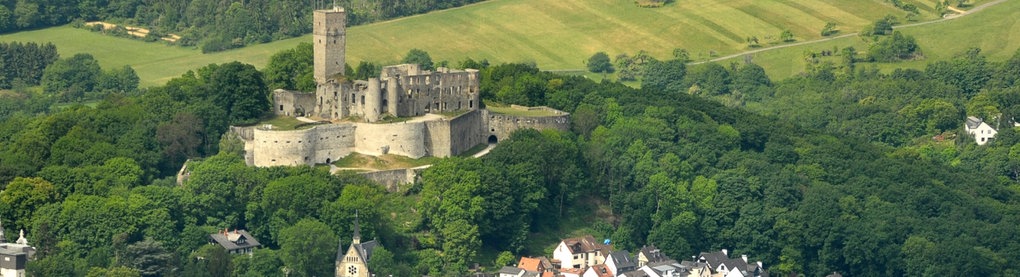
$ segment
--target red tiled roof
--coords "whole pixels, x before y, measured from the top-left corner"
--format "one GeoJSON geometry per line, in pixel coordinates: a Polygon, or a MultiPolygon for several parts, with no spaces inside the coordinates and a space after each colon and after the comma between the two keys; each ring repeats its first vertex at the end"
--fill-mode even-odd
{"type": "Polygon", "coordinates": [[[595,272],[598,277],[612,277],[614,276],[610,269],[605,265],[603,264],[598,264],[600,265],[595,265],[590,268],[595,272]]]}
{"type": "Polygon", "coordinates": [[[519,268],[530,271],[542,271],[543,268],[538,268],[541,264],[541,260],[537,258],[523,257],[519,260],[518,267],[519,268]]]}

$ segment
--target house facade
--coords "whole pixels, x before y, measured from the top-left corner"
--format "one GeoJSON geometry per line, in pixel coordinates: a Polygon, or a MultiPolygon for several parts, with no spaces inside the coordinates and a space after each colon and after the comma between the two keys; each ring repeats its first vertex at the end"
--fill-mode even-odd
{"type": "Polygon", "coordinates": [[[250,234],[245,230],[236,230],[231,231],[224,229],[215,234],[209,234],[209,242],[212,244],[217,244],[226,249],[229,254],[252,254],[254,250],[262,245],[250,234]]]}
{"type": "Polygon", "coordinates": [[[997,130],[996,130],[981,119],[976,117],[971,116],[966,119],[965,128],[966,132],[971,135],[975,137],[975,142],[979,145],[984,145],[991,141],[995,136],[997,134],[997,130]]]}
{"type": "Polygon", "coordinates": [[[612,250],[611,245],[599,243],[590,235],[565,239],[555,248],[553,255],[553,259],[560,261],[560,269],[568,269],[572,268],[584,270],[591,266],[604,263],[608,255],[612,250]]]}

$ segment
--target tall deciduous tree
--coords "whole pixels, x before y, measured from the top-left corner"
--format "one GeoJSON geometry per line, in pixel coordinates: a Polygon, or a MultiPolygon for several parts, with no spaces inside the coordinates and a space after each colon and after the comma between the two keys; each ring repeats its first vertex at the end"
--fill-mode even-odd
{"type": "Polygon", "coordinates": [[[227,111],[227,115],[230,124],[236,124],[253,123],[258,120],[260,116],[268,112],[270,107],[269,92],[264,82],[262,75],[253,65],[236,62],[232,62],[207,69],[213,69],[207,81],[213,102],[227,111]]]}
{"type": "Polygon", "coordinates": [[[334,260],[336,256],[336,244],[339,238],[325,223],[312,219],[303,219],[292,226],[281,230],[279,238],[281,259],[294,276],[334,276],[334,260]]]}
{"type": "Polygon", "coordinates": [[[599,73],[612,73],[615,71],[608,55],[604,52],[597,52],[590,57],[587,62],[587,67],[590,72],[599,73]]]}
{"type": "Polygon", "coordinates": [[[404,63],[416,64],[420,65],[422,70],[430,70],[434,69],[433,61],[428,52],[420,49],[415,48],[410,50],[405,56],[402,61],[404,63]]]}

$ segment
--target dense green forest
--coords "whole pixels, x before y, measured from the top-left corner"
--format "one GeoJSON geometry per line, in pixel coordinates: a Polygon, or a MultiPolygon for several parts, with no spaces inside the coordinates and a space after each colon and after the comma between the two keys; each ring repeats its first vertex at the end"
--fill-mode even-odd
{"type": "MultiPolygon", "coordinates": [[[[240,1],[228,0],[0,0],[0,33],[10,32],[68,24],[74,21],[106,21],[150,29],[150,36],[156,39],[167,34],[176,34],[182,37],[176,43],[187,46],[200,44],[205,52],[219,51],[254,43],[259,43],[302,35],[311,32],[312,9],[332,7],[334,1],[312,0],[291,0],[281,1],[259,0],[240,1]]],[[[346,8],[349,26],[465,5],[481,0],[435,0],[413,1],[391,0],[342,0],[335,3],[346,8]]]]}
{"type": "MultiPolygon", "coordinates": [[[[1020,97],[1020,53],[1006,61],[987,61],[976,48],[952,61],[931,63],[924,71],[905,69],[886,74],[867,68],[848,69],[832,65],[814,67],[800,77],[772,81],[754,63],[688,66],[679,60],[647,61],[640,88],[544,72],[530,64],[493,65],[467,59],[457,64],[482,68],[482,98],[507,104],[546,105],[572,113],[571,132],[524,130],[514,134],[482,158],[442,158],[411,187],[394,194],[354,174],[329,175],[323,167],[245,167],[241,142],[226,134],[229,125],[255,123],[269,110],[268,86],[303,86],[310,64],[301,59],[274,58],[265,73],[240,63],[210,65],[187,73],[163,86],[144,89],[125,86],[96,95],[103,100],[91,105],[53,103],[78,100],[53,92],[18,89],[1,94],[0,151],[0,219],[7,230],[24,229],[39,253],[28,269],[33,276],[277,276],[285,266],[298,276],[331,276],[338,242],[349,243],[356,212],[362,224],[362,237],[379,239],[383,246],[371,259],[375,274],[458,276],[476,262],[492,271],[498,253],[539,256],[568,231],[584,229],[597,237],[611,238],[617,249],[631,250],[652,243],[674,258],[725,248],[761,259],[773,274],[803,273],[816,277],[836,271],[849,276],[1019,275],[1020,243],[1020,194],[1020,136],[1006,126],[990,144],[979,147],[960,129],[966,115],[978,115],[1011,127],[1020,97]],[[234,258],[207,241],[208,234],[231,228],[248,229],[267,248],[234,258]],[[174,175],[189,158],[190,178],[178,186],[174,175]]],[[[88,57],[70,57],[53,63],[90,65],[88,57]]],[[[91,66],[64,66],[66,72],[97,72],[91,66]]],[[[278,55],[296,57],[310,53],[301,47],[278,55]]],[[[366,62],[347,74],[378,70],[366,62]]]]}

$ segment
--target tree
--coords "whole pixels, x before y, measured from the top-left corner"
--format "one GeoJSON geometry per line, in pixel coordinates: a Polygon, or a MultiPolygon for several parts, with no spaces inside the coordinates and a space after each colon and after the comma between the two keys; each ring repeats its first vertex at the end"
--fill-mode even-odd
{"type": "Polygon", "coordinates": [[[425,51],[420,49],[415,48],[410,50],[404,58],[403,57],[402,63],[416,64],[421,66],[421,69],[426,70],[434,70],[432,59],[429,54],[425,51]]]}
{"type": "Polygon", "coordinates": [[[397,265],[395,259],[394,254],[380,245],[373,248],[371,258],[368,262],[368,269],[376,276],[403,276],[397,270],[397,265]]]}
{"type": "Polygon", "coordinates": [[[12,230],[25,229],[30,226],[33,212],[37,210],[46,204],[59,201],[59,195],[54,186],[49,182],[41,178],[35,177],[29,178],[21,177],[17,177],[0,191],[0,207],[4,207],[0,213],[0,217],[8,219],[14,219],[11,225],[7,225],[8,230],[12,230]]]}
{"type": "Polygon", "coordinates": [[[336,254],[337,235],[324,223],[313,219],[303,219],[295,224],[280,231],[279,239],[280,249],[280,257],[287,268],[291,269],[294,276],[330,276],[334,274],[334,261],[336,254]]]}
{"type": "Polygon", "coordinates": [[[162,276],[168,273],[175,271],[175,266],[174,256],[163,247],[161,243],[150,238],[144,240],[127,246],[122,261],[123,265],[139,270],[142,276],[162,276]]]}
{"type": "Polygon", "coordinates": [[[784,29],[780,34],[779,36],[781,41],[784,42],[791,42],[795,41],[794,35],[791,30],[787,29],[784,29]]]}
{"type": "Polygon", "coordinates": [[[829,36],[838,32],[839,31],[835,29],[836,27],[836,23],[834,22],[827,22],[825,26],[823,28],[821,32],[822,37],[823,36],[829,36]]]}
{"type": "Polygon", "coordinates": [[[102,71],[98,62],[94,59],[92,55],[82,53],[66,59],[61,59],[55,62],[44,71],[41,83],[43,87],[44,92],[58,97],[63,101],[79,101],[89,98],[88,93],[94,92],[99,79],[102,75],[102,71]]]}
{"type": "Polygon", "coordinates": [[[293,49],[284,50],[272,55],[264,70],[265,74],[265,78],[268,88],[273,89],[284,89],[304,91],[314,91],[315,85],[313,66],[313,45],[310,43],[301,43],[293,49]]]}
{"type": "Polygon", "coordinates": [[[597,52],[588,59],[587,66],[589,71],[595,73],[612,73],[615,71],[608,55],[604,52],[597,52]]]}
{"type": "Polygon", "coordinates": [[[643,89],[647,89],[653,91],[660,91],[670,93],[674,93],[683,91],[682,82],[686,74],[686,66],[682,61],[674,59],[674,60],[661,61],[653,60],[646,66],[644,76],[641,85],[643,89]]]}
{"type": "Polygon", "coordinates": [[[267,88],[263,80],[262,74],[253,66],[249,64],[243,64],[237,61],[216,66],[207,66],[205,70],[212,70],[207,79],[208,88],[214,104],[226,110],[230,124],[236,124],[253,123],[269,110],[271,105],[267,88]]]}
{"type": "Polygon", "coordinates": [[[897,31],[892,33],[891,37],[878,40],[878,42],[871,45],[868,54],[870,59],[879,62],[892,62],[910,59],[920,55],[920,48],[913,36],[904,35],[897,31]]]}
{"type": "Polygon", "coordinates": [[[675,48],[673,51],[673,58],[685,63],[691,61],[690,57],[690,53],[685,49],[679,48],[675,48]]]}

